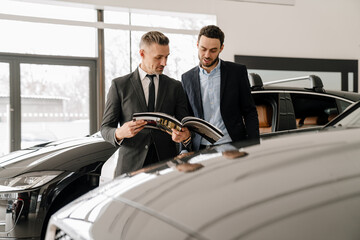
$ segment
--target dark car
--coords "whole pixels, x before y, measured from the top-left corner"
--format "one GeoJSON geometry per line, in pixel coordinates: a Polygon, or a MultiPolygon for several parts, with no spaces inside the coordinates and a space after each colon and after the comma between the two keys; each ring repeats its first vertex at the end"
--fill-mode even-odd
{"type": "Polygon", "coordinates": [[[267,133],[323,126],[346,109],[350,105],[355,102],[360,100],[360,93],[330,90],[325,90],[321,79],[314,75],[302,77],[286,79],[263,83],[261,77],[255,73],[250,73],[249,78],[252,90],[252,95],[256,105],[259,117],[260,133],[267,133]],[[283,86],[285,83],[302,81],[307,79],[309,87],[307,88],[283,86]]]}
{"type": "Polygon", "coordinates": [[[101,168],[103,164],[116,150],[111,144],[105,142],[99,133],[91,136],[74,139],[66,139],[39,145],[13,152],[0,158],[0,239],[39,239],[44,236],[48,220],[52,214],[66,204],[85,193],[98,186],[101,168]]]}
{"type": "Polygon", "coordinates": [[[12,216],[14,221],[15,221],[22,216],[26,219],[28,218],[30,207],[30,197],[29,192],[19,192],[17,198],[14,202],[12,208],[12,216]]]}
{"type": "Polygon", "coordinates": [[[91,239],[98,240],[117,239],[130,240],[145,239],[170,239],[174,240],[197,239],[206,240],[249,239],[328,239],[358,239],[360,235],[360,160],[360,102],[355,109],[343,119],[341,115],[333,121],[338,123],[318,132],[309,132],[302,134],[292,134],[261,140],[261,145],[243,142],[217,146],[184,158],[178,158],[160,163],[135,173],[125,174],[77,199],[53,215],[48,226],[46,240],[61,239],[91,239]]]}

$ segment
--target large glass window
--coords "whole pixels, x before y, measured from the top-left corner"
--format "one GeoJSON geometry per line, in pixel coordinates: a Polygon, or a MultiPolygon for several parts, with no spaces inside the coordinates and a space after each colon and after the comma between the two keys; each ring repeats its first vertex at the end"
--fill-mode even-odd
{"type": "MultiPolygon", "coordinates": [[[[188,14],[168,12],[132,10],[125,14],[121,11],[104,11],[104,22],[107,23],[127,25],[130,30],[109,30],[105,29],[105,57],[106,83],[105,88],[107,93],[111,80],[116,77],[127,74],[136,69],[141,61],[139,53],[139,43],[142,35],[149,31],[149,27],[158,28],[162,28],[161,31],[170,39],[170,55],[164,73],[165,74],[180,81],[182,74],[198,64],[197,50],[196,45],[198,31],[205,25],[216,24],[216,17],[212,15],[196,14],[188,14]],[[137,30],[131,30],[135,25],[137,30]],[[145,30],[139,30],[142,26],[145,30]],[[125,35],[126,31],[129,35],[125,35]]],[[[118,27],[125,29],[124,25],[118,27]]]]}
{"type": "Polygon", "coordinates": [[[212,15],[179,13],[119,8],[105,8],[105,10],[97,10],[81,4],[72,6],[51,2],[12,0],[1,0],[0,5],[0,59],[6,62],[10,57],[9,63],[0,64],[0,100],[2,105],[13,105],[12,120],[7,117],[8,110],[0,108],[0,131],[12,136],[0,136],[0,147],[8,148],[11,138],[11,150],[19,149],[21,136],[21,147],[26,147],[40,142],[74,136],[81,136],[97,131],[102,117],[101,108],[105,100],[102,87],[104,83],[106,94],[112,79],[128,74],[136,68],[140,62],[139,49],[139,40],[144,33],[153,29],[163,31],[170,39],[170,56],[164,73],[180,81],[181,74],[197,64],[196,36],[202,26],[216,23],[216,17],[212,15]],[[12,94],[8,91],[11,78],[12,94]],[[104,21],[101,25],[96,21],[102,21],[102,12],[104,21]],[[97,62],[99,67],[99,72],[95,69],[97,62]],[[8,67],[11,61],[11,75],[8,67]],[[95,98],[96,90],[101,90],[95,98]],[[104,45],[102,39],[104,35],[104,45]]]}
{"type": "Polygon", "coordinates": [[[20,64],[21,74],[21,119],[22,123],[21,140],[21,148],[48,141],[70,137],[86,136],[89,132],[89,67],[28,64],[20,64]]]}
{"type": "Polygon", "coordinates": [[[9,65],[8,63],[4,63],[0,62],[0,96],[5,97],[9,97],[9,65]]]}
{"type": "MultiPolygon", "coordinates": [[[[132,67],[131,71],[133,71],[137,68],[141,61],[141,58],[139,54],[139,47],[141,36],[147,32],[143,31],[132,31],[131,34],[131,51],[132,67]]],[[[166,67],[164,71],[167,71],[167,67],[166,67]]]]}
{"type": "Polygon", "coordinates": [[[96,51],[96,28],[83,26],[84,22],[92,23],[96,21],[96,10],[88,8],[75,7],[33,3],[21,1],[14,1],[2,0],[0,3],[0,13],[4,15],[0,22],[1,35],[0,42],[0,52],[36,54],[70,56],[74,56],[95,57],[96,51]],[[16,21],[12,20],[17,17],[16,21]],[[63,21],[66,25],[62,25],[63,21]],[[34,19],[29,18],[27,17],[33,17],[34,19]]]}
{"type": "Polygon", "coordinates": [[[188,29],[197,30],[202,28],[203,26],[216,23],[216,17],[214,16],[202,14],[189,14],[169,12],[140,11],[131,13],[131,24],[135,26],[141,26],[162,28],[177,29],[188,29]]]}
{"type": "Polygon", "coordinates": [[[9,95],[10,91],[9,82],[10,84],[9,77],[9,64],[7,63],[1,63],[0,61],[0,131],[1,135],[0,140],[0,156],[1,156],[9,152],[9,114],[8,116],[9,110],[9,95]]]}
{"type": "Polygon", "coordinates": [[[0,0],[0,13],[5,14],[34,17],[41,18],[46,18],[68,20],[82,21],[91,22],[96,22],[96,11],[90,8],[76,7],[65,6],[45,4],[38,3],[34,2],[34,3],[22,1],[6,0],[0,0]]]}
{"type": "Polygon", "coordinates": [[[116,24],[120,24],[129,25],[129,13],[127,10],[119,11],[106,10],[104,14],[104,21],[105,23],[116,24]]]}
{"type": "Polygon", "coordinates": [[[128,74],[130,71],[130,42],[129,31],[121,30],[109,29],[105,29],[105,81],[106,79],[105,85],[107,90],[110,87],[111,81],[114,78],[128,74]]]}
{"type": "Polygon", "coordinates": [[[167,68],[169,72],[165,73],[172,77],[178,80],[181,80],[181,75],[192,68],[198,64],[198,54],[196,45],[197,39],[197,35],[193,35],[171,34],[166,34],[169,38],[170,42],[170,55],[168,59],[168,64],[167,68]]]}
{"type": "Polygon", "coordinates": [[[0,52],[22,53],[33,54],[51,55],[74,56],[78,56],[95,57],[96,52],[94,48],[96,41],[96,29],[87,27],[72,26],[38,23],[34,23],[6,20],[0,20],[1,37],[0,40],[0,52]]]}

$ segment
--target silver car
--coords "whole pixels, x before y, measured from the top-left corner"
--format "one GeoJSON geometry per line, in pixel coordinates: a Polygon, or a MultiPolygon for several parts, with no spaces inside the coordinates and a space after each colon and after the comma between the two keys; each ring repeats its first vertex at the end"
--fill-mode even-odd
{"type": "Polygon", "coordinates": [[[324,131],[282,136],[262,140],[260,144],[246,146],[246,143],[222,145],[193,155],[164,162],[131,174],[123,175],[84,195],[57,212],[51,217],[46,236],[46,240],[61,239],[173,239],[223,239],[328,239],[360,239],[360,233],[360,127],[360,107],[358,102],[344,119],[335,119],[335,125],[328,127],[324,131]]]}

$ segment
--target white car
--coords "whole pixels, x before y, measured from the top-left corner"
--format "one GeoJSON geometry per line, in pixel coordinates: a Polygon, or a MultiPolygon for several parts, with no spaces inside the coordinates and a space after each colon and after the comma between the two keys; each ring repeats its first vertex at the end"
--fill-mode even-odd
{"type": "Polygon", "coordinates": [[[334,130],[288,135],[262,140],[261,144],[248,146],[233,144],[218,146],[181,159],[176,159],[161,163],[131,174],[123,175],[101,186],[77,199],[53,215],[48,226],[46,239],[96,239],[100,240],[113,239],[185,239],[217,240],[234,239],[328,239],[358,239],[360,235],[360,132],[359,108],[348,115],[347,120],[335,119],[334,130]],[[353,112],[357,118],[350,118],[353,112]]]}

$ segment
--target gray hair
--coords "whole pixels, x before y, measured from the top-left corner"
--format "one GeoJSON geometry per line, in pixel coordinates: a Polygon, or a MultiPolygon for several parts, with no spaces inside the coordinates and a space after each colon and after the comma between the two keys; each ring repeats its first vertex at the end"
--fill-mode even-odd
{"type": "Polygon", "coordinates": [[[140,48],[145,45],[149,46],[150,45],[153,43],[155,43],[161,45],[168,45],[169,43],[169,39],[163,33],[156,31],[152,31],[145,33],[142,37],[140,43],[140,48]]]}

